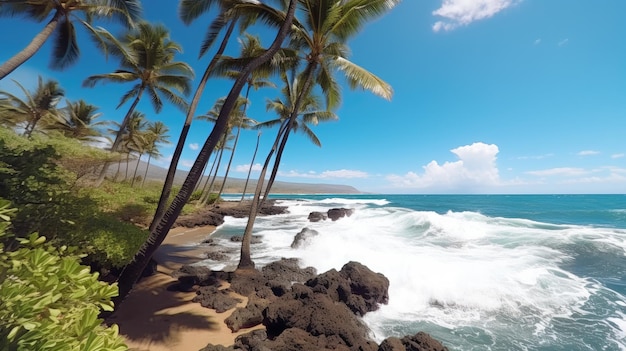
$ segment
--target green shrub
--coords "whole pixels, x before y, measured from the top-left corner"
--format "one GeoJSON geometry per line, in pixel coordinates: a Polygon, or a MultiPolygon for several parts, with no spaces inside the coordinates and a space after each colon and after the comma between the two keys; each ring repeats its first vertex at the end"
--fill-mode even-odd
{"type": "Polygon", "coordinates": [[[80,231],[85,234],[77,234],[77,240],[82,239],[88,254],[86,261],[100,268],[112,269],[121,268],[127,264],[134,256],[148,236],[148,232],[128,223],[121,222],[117,219],[108,214],[102,214],[92,218],[80,231]]]}
{"type": "MultiPolygon", "coordinates": [[[[65,247],[57,249],[45,243],[45,238],[32,234],[26,239],[19,239],[21,246],[13,251],[7,251],[0,245],[0,350],[79,351],[122,351],[128,349],[118,334],[117,326],[106,327],[98,317],[101,310],[111,311],[113,307],[111,298],[117,295],[117,286],[107,284],[98,280],[98,274],[90,273],[89,267],[79,265],[79,256],[68,254],[65,247]]],[[[0,242],[6,241],[7,236],[6,227],[8,201],[0,200],[0,242]]]]}

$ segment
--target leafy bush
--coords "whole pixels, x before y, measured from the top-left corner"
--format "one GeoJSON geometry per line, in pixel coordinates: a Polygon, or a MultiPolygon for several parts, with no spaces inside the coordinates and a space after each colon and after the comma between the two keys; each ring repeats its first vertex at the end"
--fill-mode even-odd
{"type": "MultiPolygon", "coordinates": [[[[117,296],[117,286],[100,282],[97,274],[90,273],[89,267],[79,265],[79,256],[68,254],[65,246],[58,249],[44,243],[46,238],[33,234],[26,239],[20,239],[21,247],[13,251],[7,251],[0,244],[0,315],[0,350],[83,351],[122,351],[128,349],[118,334],[117,326],[106,327],[98,317],[101,310],[110,311],[114,308],[110,298],[117,296]]],[[[0,242],[6,241],[8,234],[6,230],[8,215],[8,201],[0,200],[0,242]]]]}
{"type": "Polygon", "coordinates": [[[16,136],[0,134],[0,189],[0,196],[11,201],[19,210],[13,221],[13,225],[16,235],[23,236],[34,231],[53,239],[69,224],[82,215],[79,213],[88,208],[85,203],[77,203],[76,199],[70,192],[70,187],[73,177],[70,172],[58,166],[55,161],[61,158],[53,146],[35,142],[30,143],[27,139],[16,136]]]}
{"type": "Polygon", "coordinates": [[[128,223],[124,223],[109,215],[105,214],[101,214],[92,218],[81,230],[82,233],[88,233],[88,237],[79,234],[89,247],[86,249],[89,256],[86,258],[86,262],[108,270],[124,267],[134,256],[148,236],[148,232],[128,223]]]}

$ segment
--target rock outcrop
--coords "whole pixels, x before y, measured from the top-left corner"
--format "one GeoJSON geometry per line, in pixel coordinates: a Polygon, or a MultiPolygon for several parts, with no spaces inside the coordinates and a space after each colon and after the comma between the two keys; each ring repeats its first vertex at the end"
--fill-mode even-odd
{"type": "Polygon", "coordinates": [[[310,240],[313,237],[319,235],[319,233],[315,230],[314,230],[307,228],[303,228],[294,238],[294,239],[291,245],[291,248],[297,248],[301,247],[306,244],[306,242],[310,240]]]}
{"type": "Polygon", "coordinates": [[[350,216],[354,213],[354,209],[342,208],[334,208],[329,210],[325,213],[316,211],[310,213],[307,219],[311,222],[317,222],[325,220],[329,217],[333,222],[341,218],[350,216]]]}

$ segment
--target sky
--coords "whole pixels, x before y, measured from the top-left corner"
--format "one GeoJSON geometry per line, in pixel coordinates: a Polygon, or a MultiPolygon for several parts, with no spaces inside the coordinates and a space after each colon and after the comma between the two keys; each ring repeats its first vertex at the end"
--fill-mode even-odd
{"type": "MultiPolygon", "coordinates": [[[[626,27],[623,23],[626,0],[404,0],[387,14],[371,22],[348,43],[352,51],[349,59],[390,83],[395,92],[390,102],[365,91],[343,87],[342,104],[335,112],[340,119],[311,126],[323,145],[317,148],[302,134],[291,135],[281,164],[278,181],[351,185],[363,192],[423,194],[507,194],[626,193],[626,27]]],[[[89,75],[111,72],[118,67],[113,58],[105,60],[81,28],[77,28],[82,55],[77,63],[61,72],[49,70],[51,44],[46,44],[36,55],[0,83],[0,90],[18,91],[11,78],[32,89],[39,75],[60,81],[69,100],[83,99],[99,107],[104,120],[121,121],[130,104],[115,108],[130,85],[100,84],[93,88],[82,88],[81,83],[89,75]]],[[[214,50],[198,59],[199,46],[213,14],[206,14],[187,27],[177,18],[177,0],[152,0],[144,9],[144,19],[169,26],[172,40],[179,42],[185,51],[176,58],[189,64],[201,76],[214,50]]],[[[3,34],[0,62],[4,62],[26,45],[44,25],[22,18],[0,18],[0,30],[3,34]]],[[[162,158],[155,163],[167,167],[184,120],[184,113],[167,106],[157,115],[146,100],[137,107],[152,121],[162,120],[169,126],[172,144],[161,147],[162,158]]],[[[234,158],[230,176],[246,178],[259,131],[243,131],[234,158]]],[[[188,170],[213,126],[203,121],[194,121],[179,168],[188,170]]],[[[249,116],[259,122],[277,117],[265,109],[265,101],[280,96],[277,89],[263,89],[252,92],[249,116]]],[[[214,78],[207,87],[197,114],[209,111],[217,99],[228,94],[231,82],[214,78]]],[[[276,129],[262,129],[257,160],[252,165],[255,177],[276,135],[276,129]]],[[[275,35],[266,28],[254,27],[250,32],[261,35],[267,46],[275,35]]],[[[227,53],[234,55],[239,51],[238,42],[230,42],[227,53]]],[[[119,26],[103,23],[112,33],[121,33],[119,26]]]]}

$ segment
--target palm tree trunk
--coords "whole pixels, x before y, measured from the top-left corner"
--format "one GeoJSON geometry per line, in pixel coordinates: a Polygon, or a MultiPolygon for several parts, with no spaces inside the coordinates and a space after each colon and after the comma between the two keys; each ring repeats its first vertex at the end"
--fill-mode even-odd
{"type": "Polygon", "coordinates": [[[192,194],[193,189],[201,176],[201,171],[224,132],[228,123],[228,119],[235,105],[237,99],[251,72],[262,64],[271,59],[281,46],[285,38],[289,34],[298,0],[290,0],[289,7],[284,21],[274,41],[264,53],[247,64],[242,70],[230,91],[224,103],[214,127],[204,144],[196,160],[190,170],[180,190],[159,222],[143,244],[130,263],[125,268],[118,279],[119,289],[119,295],[114,299],[115,307],[119,306],[121,301],[126,297],[145,268],[154,253],[161,244],[192,194]]]}
{"type": "Polygon", "coordinates": [[[245,229],[241,247],[240,258],[238,269],[247,269],[254,268],[255,265],[251,258],[250,246],[251,240],[251,236],[255,219],[260,207],[260,199],[263,188],[266,173],[273,155],[278,148],[281,137],[286,129],[288,120],[284,120],[281,124],[273,145],[266,158],[258,179],[250,206],[248,221],[245,229]]]}
{"type": "Polygon", "coordinates": [[[186,140],[191,124],[195,115],[198,104],[204,90],[209,77],[218,61],[224,51],[235,26],[236,21],[232,20],[230,24],[221,43],[221,44],[205,71],[193,97],[187,113],[186,119],[180,135],[169,167],[155,214],[149,228],[151,232],[155,230],[157,224],[161,219],[165,212],[173,183],[176,171],[186,140]]]}
{"type": "MultiPolygon", "coordinates": [[[[253,226],[260,207],[262,206],[260,198],[265,176],[269,162],[269,156],[268,156],[258,181],[255,193],[250,208],[247,224],[243,235],[240,260],[237,269],[253,269],[255,266],[251,258],[250,248],[253,226]]],[[[294,104],[294,108],[290,116],[284,129],[282,141],[278,150],[279,154],[284,148],[286,141],[285,135],[289,134],[291,130],[299,111],[301,101],[303,96],[308,93],[312,83],[313,73],[316,66],[316,62],[309,62],[305,72],[306,79],[302,90],[298,96],[294,104]]],[[[281,134],[280,128],[279,132],[273,147],[270,153],[270,155],[276,150],[281,134]]],[[[274,168],[278,169],[279,161],[277,157],[274,164],[274,168]]],[[[270,191],[269,182],[266,188],[266,194],[270,191]]]]}
{"type": "MultiPolygon", "coordinates": [[[[196,185],[194,189],[194,193],[195,192],[200,188],[202,181],[202,176],[199,181],[196,185]]],[[[211,162],[207,162],[204,167],[202,173],[204,175],[208,166],[208,164],[211,162]]]]}
{"type": "Polygon", "coordinates": [[[150,164],[151,158],[151,154],[149,154],[149,158],[148,159],[146,168],[142,182],[140,187],[143,188],[145,181],[145,180],[147,177],[150,164]]]}
{"type": "Polygon", "coordinates": [[[23,136],[30,138],[36,126],[36,125],[41,118],[41,113],[37,112],[32,120],[28,121],[28,122],[25,128],[23,136]]]}
{"type": "Polygon", "coordinates": [[[221,149],[220,150],[219,155],[217,159],[217,163],[209,186],[207,190],[203,192],[202,196],[198,204],[198,208],[199,207],[207,203],[210,198],[210,195],[213,189],[214,184],[216,180],[217,176],[221,163],[222,157],[223,159],[224,148],[223,148],[221,149]]]}
{"type": "Polygon", "coordinates": [[[223,180],[221,187],[217,195],[216,202],[216,203],[220,201],[219,200],[222,194],[225,187],[225,186],[232,163],[236,149],[240,133],[241,128],[239,126],[237,133],[234,143],[227,167],[223,180]]]}
{"type": "Polygon", "coordinates": [[[240,203],[244,200],[247,189],[247,188],[251,174],[252,168],[254,164],[260,141],[261,132],[259,132],[257,138],[256,146],[253,155],[250,166],[248,172],[245,184],[244,186],[240,203]]]}
{"type": "MultiPolygon", "coordinates": [[[[219,156],[217,154],[211,165],[211,167],[206,177],[206,179],[204,185],[202,189],[202,193],[203,195],[206,190],[208,185],[211,178],[211,173],[212,175],[215,165],[216,167],[217,160],[219,156]]],[[[206,166],[205,164],[205,168],[206,170],[206,166]]],[[[205,174],[204,170],[203,173],[204,174],[205,174]]]]}
{"type": "MultiPolygon", "coordinates": [[[[120,143],[121,143],[123,134],[133,113],[143,94],[145,88],[146,87],[142,85],[136,97],[125,116],[122,122],[110,149],[111,152],[115,152],[118,151],[120,143]]],[[[103,181],[109,168],[110,162],[106,162],[103,166],[102,170],[97,181],[96,182],[95,186],[99,187],[103,181]]]]}
{"type": "Polygon", "coordinates": [[[25,48],[0,66],[0,80],[1,80],[29,59],[40,49],[56,28],[62,15],[62,11],[57,10],[51,20],[46,25],[33,39],[25,48]]]}
{"type": "Polygon", "coordinates": [[[128,177],[129,164],[130,154],[130,150],[127,154],[126,159],[125,176],[124,181],[126,181],[128,177]]]}
{"type": "Polygon", "coordinates": [[[294,108],[291,114],[285,131],[282,137],[281,145],[278,150],[270,178],[263,197],[261,201],[261,207],[268,197],[275,180],[286,144],[294,124],[295,124],[299,110],[302,98],[308,94],[309,88],[310,90],[313,73],[317,65],[315,62],[311,62],[307,67],[305,74],[306,74],[306,80],[302,90],[298,95],[294,104],[294,108]]]}
{"type": "Polygon", "coordinates": [[[142,154],[141,153],[138,157],[133,176],[131,183],[131,187],[135,186],[134,185],[135,180],[137,176],[137,173],[140,162],[140,160],[142,156],[142,154]]]}
{"type": "Polygon", "coordinates": [[[261,206],[264,204],[269,195],[272,186],[273,186],[278,170],[282,157],[283,152],[291,131],[291,128],[294,122],[290,120],[284,133],[283,132],[281,143],[278,149],[275,162],[263,196],[261,200],[261,206]]]}
{"type": "Polygon", "coordinates": [[[114,181],[117,181],[117,179],[121,171],[121,167],[122,159],[120,154],[120,158],[118,162],[118,165],[116,173],[114,177],[114,181]]]}

